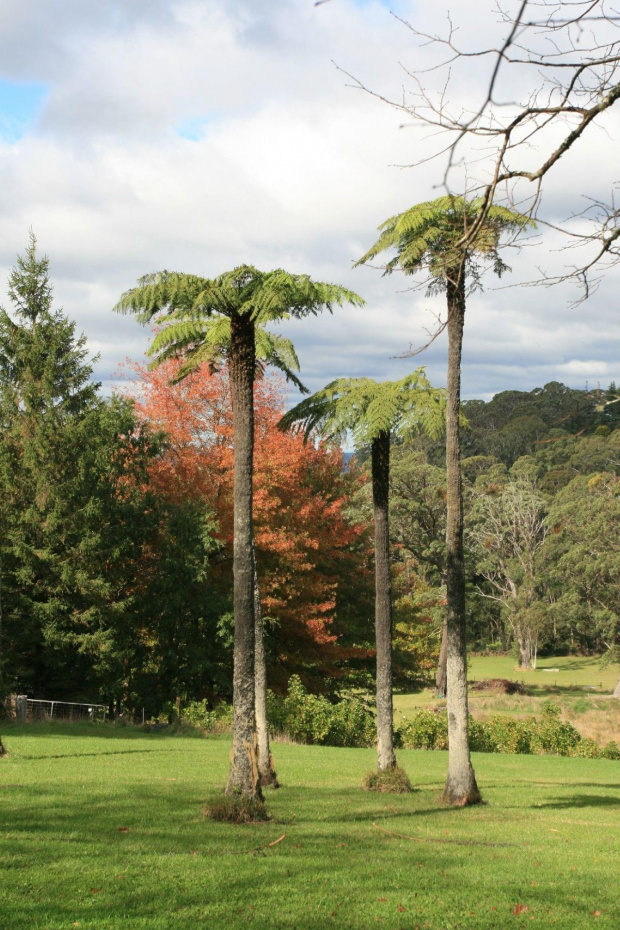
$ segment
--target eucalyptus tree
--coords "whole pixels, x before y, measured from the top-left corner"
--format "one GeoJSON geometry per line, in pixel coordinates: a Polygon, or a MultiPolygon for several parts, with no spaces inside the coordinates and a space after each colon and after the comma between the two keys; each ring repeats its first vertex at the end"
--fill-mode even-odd
{"type": "Polygon", "coordinates": [[[300,423],[306,441],[314,431],[327,438],[337,438],[350,433],[357,448],[370,445],[375,532],[375,570],[376,584],[375,617],[377,673],[376,680],[378,771],[393,769],[396,765],[393,741],[392,659],[392,620],[389,531],[390,454],[391,437],[422,430],[431,435],[438,435],[443,427],[445,400],[443,391],[432,388],[421,368],[397,382],[379,382],[367,378],[338,379],[310,397],[302,401],[282,418],[280,425],[284,430],[300,423]]]}
{"type": "Polygon", "coordinates": [[[134,313],[141,324],[155,319],[161,328],[150,347],[154,367],[173,356],[185,359],[178,373],[180,379],[204,363],[213,365],[224,356],[228,363],[233,413],[234,471],[234,552],[233,556],[234,600],[233,742],[230,771],[226,791],[256,797],[261,795],[256,757],[255,694],[254,566],[252,495],[254,432],[253,390],[260,343],[269,353],[269,362],[290,373],[292,357],[289,341],[266,333],[263,326],[277,321],[314,315],[344,303],[363,304],[358,295],[340,286],[313,281],[309,276],[291,274],[281,269],[263,273],[250,265],[242,265],[213,279],[192,275],[165,271],[148,275],[121,297],[116,309],[126,313],[134,313]]]}
{"type": "Polygon", "coordinates": [[[447,512],[446,528],[447,640],[447,689],[449,744],[449,767],[443,798],[449,803],[460,805],[478,803],[481,799],[471,762],[468,739],[468,701],[467,696],[465,586],[463,539],[463,507],[460,465],[460,392],[462,345],[466,300],[470,291],[480,288],[482,273],[488,265],[499,276],[508,269],[498,252],[503,234],[516,235],[532,221],[500,205],[488,208],[483,224],[479,222],[481,204],[479,200],[453,196],[444,196],[432,201],[419,204],[385,221],[379,228],[381,234],[375,243],[356,264],[366,263],[384,251],[394,248],[396,255],[385,265],[385,274],[399,268],[407,274],[427,273],[430,293],[445,291],[447,300],[447,318],[438,331],[448,330],[448,358],[446,426],[447,512]],[[477,224],[475,237],[467,234],[477,224]]]}

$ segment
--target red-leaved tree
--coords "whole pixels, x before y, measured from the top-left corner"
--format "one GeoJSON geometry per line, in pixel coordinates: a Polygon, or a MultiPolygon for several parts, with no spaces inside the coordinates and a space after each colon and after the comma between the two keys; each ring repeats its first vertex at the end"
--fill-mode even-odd
{"type": "MultiPolygon", "coordinates": [[[[283,692],[291,674],[297,673],[311,690],[326,691],[347,669],[349,661],[361,665],[373,654],[361,646],[372,630],[372,553],[367,527],[346,518],[347,505],[363,478],[356,469],[345,469],[342,451],[326,444],[304,446],[301,436],[281,432],[276,427],[284,411],[286,394],[283,378],[262,377],[255,384],[255,442],[254,509],[256,552],[263,613],[268,630],[269,684],[274,691],[283,692]]],[[[135,379],[134,395],[140,416],[167,434],[167,451],[154,463],[151,481],[161,494],[176,500],[192,498],[206,502],[215,515],[223,548],[214,566],[214,582],[223,592],[232,588],[233,500],[233,427],[227,370],[210,373],[206,365],[177,384],[171,383],[178,363],[171,361],[152,371],[138,364],[131,364],[135,379]]]]}

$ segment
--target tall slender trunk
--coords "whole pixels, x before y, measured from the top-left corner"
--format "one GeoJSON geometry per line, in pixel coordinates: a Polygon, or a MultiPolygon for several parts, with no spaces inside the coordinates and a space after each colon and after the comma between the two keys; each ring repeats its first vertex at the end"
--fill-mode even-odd
{"type": "Polygon", "coordinates": [[[532,665],[532,644],[530,634],[526,631],[517,637],[520,661],[519,669],[531,669],[532,665]]]}
{"type": "Polygon", "coordinates": [[[448,360],[446,426],[447,510],[446,536],[447,566],[446,580],[447,584],[447,701],[449,750],[448,773],[443,797],[446,802],[457,805],[478,803],[481,799],[471,762],[468,737],[468,715],[466,631],[465,580],[463,536],[463,509],[460,458],[460,397],[461,361],[465,306],[464,262],[458,268],[450,269],[447,285],[448,323],[448,360]]]}
{"type": "Polygon", "coordinates": [[[620,675],[616,684],[615,689],[613,693],[613,697],[619,699],[620,699],[620,675]]]}
{"type": "Polygon", "coordinates": [[[444,620],[442,632],[441,642],[436,675],[436,697],[441,698],[445,698],[447,694],[447,646],[448,638],[446,621],[444,620]]]}
{"type": "Polygon", "coordinates": [[[254,428],[253,393],[255,362],[255,326],[248,316],[233,312],[231,319],[231,340],[229,364],[234,430],[234,550],[233,565],[234,587],[234,659],[233,682],[233,729],[230,772],[226,789],[227,793],[240,793],[253,797],[261,796],[258,772],[255,718],[254,675],[254,579],[252,489],[254,428]]]}
{"type": "MultiPolygon", "coordinates": [[[[0,691],[0,702],[4,702],[3,673],[3,666],[2,635],[3,631],[2,626],[2,583],[3,579],[2,574],[2,558],[0,553],[0,685],[2,688],[0,691]]],[[[6,751],[2,743],[2,740],[0,736],[0,757],[6,755],[6,751]]]]}
{"type": "Polygon", "coordinates": [[[271,785],[275,788],[279,787],[270,749],[268,720],[267,715],[267,686],[266,663],[264,644],[264,635],[261,600],[256,561],[254,553],[254,616],[255,638],[255,704],[256,726],[258,746],[258,768],[260,785],[263,787],[271,785]]]}
{"type": "Polygon", "coordinates": [[[389,496],[390,440],[389,431],[383,431],[372,441],[372,472],[375,536],[375,566],[376,588],[375,611],[376,649],[376,696],[378,751],[378,771],[393,768],[396,764],[393,742],[392,652],[392,625],[389,544],[389,517],[388,512],[389,496]]]}

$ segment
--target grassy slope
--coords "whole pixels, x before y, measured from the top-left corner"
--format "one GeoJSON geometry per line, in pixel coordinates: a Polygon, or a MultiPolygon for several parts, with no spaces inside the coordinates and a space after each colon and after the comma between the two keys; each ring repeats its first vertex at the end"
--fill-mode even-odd
{"type": "MultiPolygon", "coordinates": [[[[530,715],[539,713],[541,700],[553,700],[563,707],[565,718],[575,725],[584,736],[590,736],[603,744],[612,738],[620,741],[620,715],[617,701],[610,702],[608,696],[614,689],[618,676],[618,666],[614,664],[602,668],[599,658],[570,656],[539,659],[537,670],[520,670],[512,656],[471,656],[468,662],[468,680],[475,681],[490,678],[502,678],[524,682],[531,697],[521,698],[470,691],[470,707],[475,716],[499,713],[530,715]]],[[[394,704],[396,713],[410,716],[415,710],[435,703],[434,690],[426,689],[416,693],[395,695],[394,704]]]]}
{"type": "Polygon", "coordinates": [[[344,928],[487,928],[532,926],[571,928],[620,925],[616,870],[620,852],[620,763],[547,757],[477,756],[474,763],[488,804],[474,809],[450,810],[436,804],[447,766],[445,753],[402,752],[400,757],[418,791],[405,797],[367,795],[357,788],[364,773],[374,765],[374,751],[276,745],[276,764],[285,786],[267,797],[275,821],[265,826],[235,827],[205,821],[202,812],[205,796],[224,784],[228,755],[227,739],[192,739],[86,727],[69,729],[42,725],[5,731],[10,758],[0,761],[0,898],[0,926],[5,930],[28,928],[150,928],[344,928]],[[380,833],[372,824],[416,838],[417,842],[380,833]],[[529,908],[515,917],[516,904],[529,908]],[[285,832],[285,840],[268,847],[285,832]]]}

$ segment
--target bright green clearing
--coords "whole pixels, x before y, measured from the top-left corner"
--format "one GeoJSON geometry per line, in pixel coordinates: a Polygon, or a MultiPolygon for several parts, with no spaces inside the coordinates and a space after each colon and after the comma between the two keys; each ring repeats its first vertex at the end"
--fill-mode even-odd
{"type": "Polygon", "coordinates": [[[358,784],[376,760],[372,750],[275,745],[276,765],[285,787],[267,796],[274,821],[266,825],[237,827],[209,822],[202,814],[205,797],[225,784],[229,740],[177,737],[110,728],[34,725],[3,731],[10,758],[0,761],[0,824],[1,848],[0,925],[3,930],[74,928],[264,928],[358,928],[414,929],[620,926],[617,865],[620,860],[620,762],[544,757],[477,755],[474,762],[487,805],[463,810],[446,809],[437,803],[446,768],[446,753],[400,752],[400,758],[417,790],[407,797],[362,793],[358,784]]]}
{"type": "MultiPolygon", "coordinates": [[[[523,682],[532,697],[555,701],[563,705],[577,700],[611,694],[615,687],[620,669],[616,663],[602,667],[600,657],[563,656],[539,659],[535,670],[523,670],[518,667],[514,655],[497,656],[470,656],[468,660],[468,680],[472,682],[494,678],[501,678],[523,682]]],[[[434,690],[429,688],[412,694],[396,694],[394,700],[395,711],[409,716],[417,709],[435,703],[434,690]]],[[[510,712],[510,701],[498,700],[492,710],[498,712],[510,712]]],[[[477,697],[476,691],[470,691],[471,699],[474,710],[477,697]]]]}

